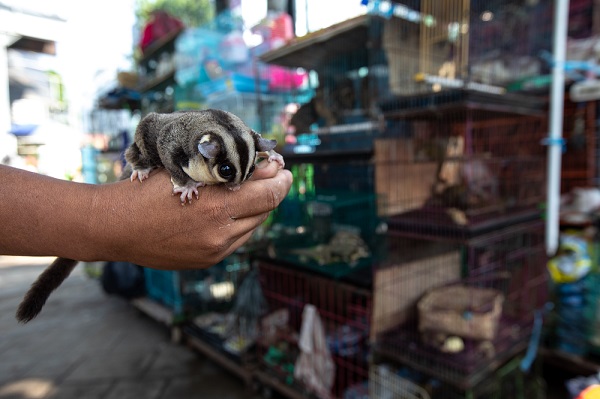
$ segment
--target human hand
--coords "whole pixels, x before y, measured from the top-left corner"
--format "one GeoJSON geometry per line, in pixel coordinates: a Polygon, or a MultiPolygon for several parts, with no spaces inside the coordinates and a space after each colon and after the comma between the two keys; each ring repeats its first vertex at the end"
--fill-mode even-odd
{"type": "Polygon", "coordinates": [[[97,187],[99,191],[94,202],[94,219],[89,227],[93,230],[98,230],[102,237],[101,244],[93,253],[95,258],[105,260],[124,260],[144,266],[165,269],[205,268],[214,265],[233,252],[248,240],[256,228],[266,220],[270,211],[276,208],[288,193],[292,182],[291,172],[279,168],[278,162],[263,161],[257,167],[252,178],[241,186],[238,191],[232,191],[221,185],[204,187],[199,190],[199,198],[182,207],[178,197],[171,195],[172,187],[169,174],[163,170],[156,171],[142,183],[129,180],[97,187]],[[108,197],[112,200],[100,200],[108,197]]]}

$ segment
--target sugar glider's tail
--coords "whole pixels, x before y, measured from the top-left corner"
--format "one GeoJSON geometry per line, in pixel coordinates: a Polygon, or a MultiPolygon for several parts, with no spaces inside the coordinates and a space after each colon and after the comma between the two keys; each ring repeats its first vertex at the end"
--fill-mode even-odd
{"type": "Polygon", "coordinates": [[[58,258],[43,271],[32,285],[19,306],[16,315],[17,320],[22,323],[26,323],[30,321],[38,315],[52,292],[61,285],[64,280],[68,277],[79,261],[63,258],[58,258]]]}

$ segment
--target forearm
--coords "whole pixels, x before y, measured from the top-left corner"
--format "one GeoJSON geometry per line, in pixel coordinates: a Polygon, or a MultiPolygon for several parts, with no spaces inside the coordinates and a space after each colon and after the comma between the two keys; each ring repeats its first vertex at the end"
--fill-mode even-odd
{"type": "Polygon", "coordinates": [[[93,203],[92,198],[97,187],[92,185],[64,181],[33,173],[0,165],[0,218],[2,233],[0,237],[0,254],[10,255],[58,256],[76,259],[86,253],[90,253],[92,247],[90,225],[93,203]]]}
{"type": "Polygon", "coordinates": [[[2,231],[0,238],[0,255],[55,256],[84,261],[127,261],[146,266],[168,269],[180,269],[208,267],[218,262],[245,242],[252,232],[285,197],[291,187],[292,177],[289,171],[279,170],[277,162],[263,164],[264,168],[257,168],[252,180],[247,182],[237,191],[231,191],[223,186],[202,187],[197,200],[182,207],[178,197],[171,195],[173,187],[168,173],[163,170],[156,171],[144,182],[126,180],[102,185],[92,185],[63,181],[0,165],[0,224],[2,231]]]}
{"type": "Polygon", "coordinates": [[[150,241],[154,238],[158,240],[165,235],[176,235],[178,231],[166,232],[170,228],[176,228],[178,224],[174,219],[181,207],[176,198],[170,195],[171,184],[167,176],[157,173],[155,177],[143,183],[124,181],[101,185],[95,185],[70,182],[0,165],[0,181],[4,187],[0,191],[0,224],[2,228],[0,239],[0,254],[7,255],[40,256],[54,256],[86,261],[137,261],[142,248],[153,245],[150,241]],[[132,246],[136,246],[141,249],[137,252],[132,246]],[[151,234],[156,229],[161,233],[151,234]]]}

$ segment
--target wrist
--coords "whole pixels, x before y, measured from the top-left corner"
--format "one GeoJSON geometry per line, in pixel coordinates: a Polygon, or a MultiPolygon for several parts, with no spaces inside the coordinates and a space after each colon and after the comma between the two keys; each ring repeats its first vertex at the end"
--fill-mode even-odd
{"type": "Polygon", "coordinates": [[[128,223],[126,219],[133,211],[129,209],[124,209],[123,205],[119,199],[125,194],[121,193],[123,182],[90,186],[91,193],[85,198],[91,198],[89,205],[90,209],[83,234],[85,241],[81,247],[83,249],[80,260],[87,261],[121,261],[128,260],[124,250],[128,243],[124,227],[128,223]]]}

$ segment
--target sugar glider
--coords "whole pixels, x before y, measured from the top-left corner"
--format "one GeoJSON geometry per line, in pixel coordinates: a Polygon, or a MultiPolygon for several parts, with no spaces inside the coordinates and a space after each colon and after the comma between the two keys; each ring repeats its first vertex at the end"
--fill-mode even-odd
{"type": "MultiPolygon", "coordinates": [[[[141,120],[135,132],[134,141],[125,153],[127,165],[121,179],[145,181],[152,169],[163,167],[170,173],[173,186],[173,194],[179,194],[182,205],[192,201],[193,196],[198,197],[198,188],[206,185],[223,184],[232,190],[237,190],[253,173],[258,152],[264,155],[270,161],[277,161],[283,168],[284,158],[273,150],[277,141],[263,138],[256,132],[245,125],[241,119],[231,113],[220,110],[209,109],[198,111],[186,111],[167,114],[151,113],[141,120]]],[[[58,257],[37,279],[26,294],[16,313],[16,319],[24,324],[38,315],[49,296],[71,273],[78,261],[58,257]]]]}

